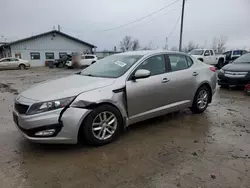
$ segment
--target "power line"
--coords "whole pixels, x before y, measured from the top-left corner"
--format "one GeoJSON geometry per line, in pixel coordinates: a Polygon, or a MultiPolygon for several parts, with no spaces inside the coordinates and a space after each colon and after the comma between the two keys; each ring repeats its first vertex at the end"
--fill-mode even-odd
{"type": "MultiPolygon", "coordinates": [[[[60,27],[63,29],[69,30],[76,33],[83,33],[87,31],[81,30],[77,30],[72,28],[64,27],[60,27]]],[[[172,9],[171,11],[167,12],[161,16],[165,16],[169,14],[182,7],[181,5],[179,8],[172,9]]],[[[154,20],[156,19],[152,19],[144,23],[143,24],[147,24],[153,21],[154,20]]],[[[136,25],[132,27],[129,28],[129,29],[137,27],[141,25],[142,25],[141,23],[140,25],[136,25]]],[[[100,32],[100,30],[91,30],[94,32],[100,32]]]]}
{"type": "Polygon", "coordinates": [[[119,26],[112,28],[104,30],[102,31],[108,31],[118,29],[125,26],[135,23],[151,16],[161,11],[174,4],[178,2],[179,1],[181,0],[177,0],[172,3],[154,12],[145,16],[135,20],[119,26]]]}
{"type": "Polygon", "coordinates": [[[181,17],[181,15],[180,15],[177,20],[172,31],[170,33],[167,38],[169,38],[172,34],[176,28],[181,17]]]}

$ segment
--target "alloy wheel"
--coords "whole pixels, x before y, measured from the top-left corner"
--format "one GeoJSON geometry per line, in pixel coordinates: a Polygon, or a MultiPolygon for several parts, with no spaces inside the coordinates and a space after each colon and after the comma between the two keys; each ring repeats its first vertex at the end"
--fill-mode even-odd
{"type": "Polygon", "coordinates": [[[208,94],[206,90],[201,90],[198,95],[197,102],[198,107],[199,109],[203,109],[207,106],[208,100],[208,94]]]}
{"type": "Polygon", "coordinates": [[[113,113],[108,111],[106,111],[99,113],[94,119],[94,120],[92,124],[92,130],[94,137],[100,140],[106,140],[110,138],[115,132],[117,128],[117,120],[116,116],[113,113]]]}

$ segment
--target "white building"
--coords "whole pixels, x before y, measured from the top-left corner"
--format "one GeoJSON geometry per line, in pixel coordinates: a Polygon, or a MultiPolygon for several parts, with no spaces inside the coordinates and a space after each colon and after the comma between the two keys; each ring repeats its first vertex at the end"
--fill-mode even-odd
{"type": "Polygon", "coordinates": [[[44,66],[46,61],[52,61],[61,57],[65,54],[70,54],[76,52],[83,54],[88,53],[93,53],[96,47],[93,45],[56,30],[53,30],[48,32],[33,36],[12,42],[0,46],[0,58],[9,56],[23,59],[30,60],[31,66],[44,66]]]}

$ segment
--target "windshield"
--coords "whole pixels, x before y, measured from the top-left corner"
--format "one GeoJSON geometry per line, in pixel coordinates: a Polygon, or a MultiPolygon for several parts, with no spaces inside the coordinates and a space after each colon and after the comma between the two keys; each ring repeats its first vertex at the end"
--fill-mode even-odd
{"type": "Polygon", "coordinates": [[[190,53],[190,55],[202,55],[204,51],[205,50],[192,50],[190,53]]]}
{"type": "Polygon", "coordinates": [[[233,63],[250,63],[250,53],[246,53],[248,54],[245,54],[235,60],[233,63]]]}
{"type": "Polygon", "coordinates": [[[100,77],[115,78],[119,77],[125,73],[130,67],[142,57],[142,55],[112,55],[98,61],[94,64],[85,69],[81,72],[81,75],[85,75],[89,76],[100,77]]]}

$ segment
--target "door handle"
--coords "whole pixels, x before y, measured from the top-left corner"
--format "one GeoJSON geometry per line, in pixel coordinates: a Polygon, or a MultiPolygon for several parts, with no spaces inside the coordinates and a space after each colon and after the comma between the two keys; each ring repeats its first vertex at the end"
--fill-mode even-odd
{"type": "Polygon", "coordinates": [[[200,73],[195,72],[193,72],[193,76],[196,76],[200,73]]]}
{"type": "Polygon", "coordinates": [[[164,79],[160,82],[165,83],[166,83],[170,81],[170,79],[166,78],[162,78],[164,79]]]}

